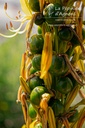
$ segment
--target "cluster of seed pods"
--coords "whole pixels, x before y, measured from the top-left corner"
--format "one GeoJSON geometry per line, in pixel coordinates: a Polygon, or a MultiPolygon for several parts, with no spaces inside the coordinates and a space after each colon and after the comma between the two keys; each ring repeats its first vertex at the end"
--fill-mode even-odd
{"type": "Polygon", "coordinates": [[[21,102],[25,120],[26,124],[26,128],[82,128],[85,118],[85,107],[80,110],[79,111],[78,107],[85,104],[85,96],[81,89],[85,86],[84,79],[85,81],[84,70],[85,72],[84,65],[85,54],[84,45],[84,30],[82,27],[83,22],[82,19],[83,14],[82,13],[83,5],[82,1],[75,1],[68,5],[58,1],[52,0],[47,1],[29,0],[29,5],[31,9],[34,13],[31,21],[29,30],[28,30],[26,39],[27,47],[26,51],[23,55],[21,65],[20,86],[18,94],[21,102]],[[29,35],[35,23],[37,26],[37,33],[33,35],[29,35]],[[81,101],[72,105],[72,103],[79,93],[82,100],[81,101]],[[81,10],[77,9],[81,8],[81,10]]]}

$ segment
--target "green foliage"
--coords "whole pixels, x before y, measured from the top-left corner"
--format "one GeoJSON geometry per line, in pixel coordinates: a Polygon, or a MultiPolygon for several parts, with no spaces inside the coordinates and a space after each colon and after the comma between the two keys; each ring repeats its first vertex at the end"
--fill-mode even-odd
{"type": "Polygon", "coordinates": [[[25,43],[24,45],[25,39],[23,37],[18,35],[14,38],[10,39],[8,39],[2,43],[0,43],[0,128],[20,128],[22,126],[23,122],[23,118],[20,104],[18,104],[16,103],[17,97],[17,93],[19,86],[19,75],[20,71],[21,57],[22,53],[23,55],[24,49],[22,48],[25,48],[25,43]]]}

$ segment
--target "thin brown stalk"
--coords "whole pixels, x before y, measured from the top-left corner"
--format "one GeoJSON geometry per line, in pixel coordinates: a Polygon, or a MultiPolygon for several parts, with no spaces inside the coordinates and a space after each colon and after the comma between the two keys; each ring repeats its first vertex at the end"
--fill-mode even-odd
{"type": "Polygon", "coordinates": [[[79,93],[82,99],[84,98],[85,100],[85,94],[81,91],[83,90],[79,90],[79,93]]]}

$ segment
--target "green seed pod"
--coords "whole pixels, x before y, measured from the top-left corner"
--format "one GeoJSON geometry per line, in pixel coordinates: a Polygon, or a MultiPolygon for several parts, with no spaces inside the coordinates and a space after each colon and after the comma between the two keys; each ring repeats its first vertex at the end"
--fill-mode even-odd
{"type": "Polygon", "coordinates": [[[40,70],[41,60],[41,54],[38,54],[34,56],[32,60],[32,65],[35,70],[40,70]]]}
{"type": "Polygon", "coordinates": [[[60,100],[56,99],[51,99],[49,103],[49,104],[52,108],[54,112],[54,115],[57,116],[61,115],[64,111],[64,105],[62,104],[60,100]]]}
{"type": "Polygon", "coordinates": [[[59,55],[53,55],[52,60],[51,66],[49,70],[52,74],[56,74],[56,76],[61,75],[63,75],[67,70],[67,66],[65,61],[63,57],[59,55]]]}
{"type": "Polygon", "coordinates": [[[74,112],[73,110],[74,114],[68,118],[68,121],[72,123],[77,121],[79,117],[78,110],[74,110],[74,112]]]}
{"type": "Polygon", "coordinates": [[[30,95],[30,101],[35,105],[39,105],[40,103],[40,102],[42,95],[43,94],[47,92],[47,89],[45,87],[41,86],[36,86],[38,87],[35,87],[32,91],[30,95]]]}
{"type": "Polygon", "coordinates": [[[64,78],[60,78],[56,83],[56,88],[55,86],[56,90],[57,91],[58,91],[63,94],[68,94],[72,89],[73,85],[71,79],[68,77],[62,77],[64,78]]]}
{"type": "Polygon", "coordinates": [[[70,27],[63,27],[58,33],[59,38],[62,40],[66,41],[70,41],[71,40],[73,36],[73,32],[68,28],[70,27]]]}
{"type": "Polygon", "coordinates": [[[35,73],[37,70],[35,70],[33,66],[30,68],[29,75],[30,73],[30,75],[35,73]]]}
{"type": "Polygon", "coordinates": [[[50,3],[51,4],[47,5],[43,11],[43,15],[44,15],[47,23],[50,24],[61,24],[63,20],[62,16],[59,15],[59,12],[63,13],[62,12],[62,6],[58,3],[54,4],[50,3]]]}
{"type": "Polygon", "coordinates": [[[70,42],[71,42],[72,46],[75,47],[80,45],[80,42],[78,38],[74,33],[73,36],[70,42]]]}
{"type": "Polygon", "coordinates": [[[42,86],[44,84],[43,80],[38,77],[39,76],[35,76],[29,80],[29,85],[30,89],[33,89],[38,86],[42,86]]]}
{"type": "Polygon", "coordinates": [[[37,54],[41,53],[43,48],[44,40],[42,36],[43,35],[38,35],[36,34],[34,35],[30,38],[29,43],[30,50],[33,54],[37,54]]]}
{"type": "Polygon", "coordinates": [[[32,104],[30,102],[28,109],[28,113],[31,118],[35,118],[37,114],[37,113],[32,104]]]}
{"type": "Polygon", "coordinates": [[[42,13],[38,13],[35,19],[35,24],[38,25],[42,25],[43,22],[45,22],[45,19],[42,13]]]}
{"type": "Polygon", "coordinates": [[[40,34],[41,36],[42,32],[42,29],[39,25],[37,30],[38,34],[40,34]]]}

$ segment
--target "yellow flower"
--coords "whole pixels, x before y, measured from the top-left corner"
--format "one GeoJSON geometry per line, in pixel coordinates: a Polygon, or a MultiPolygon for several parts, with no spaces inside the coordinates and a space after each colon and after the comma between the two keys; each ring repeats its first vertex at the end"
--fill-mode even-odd
{"type": "Polygon", "coordinates": [[[32,11],[29,6],[28,0],[20,0],[20,2],[22,10],[25,14],[25,15],[18,19],[19,18],[15,19],[12,18],[8,15],[7,10],[7,3],[5,3],[4,7],[5,13],[10,20],[15,22],[19,22],[20,24],[18,28],[16,29],[15,30],[12,24],[12,22],[10,22],[10,24],[11,28],[8,28],[8,24],[6,24],[6,28],[11,32],[14,34],[10,35],[5,35],[1,33],[0,32],[0,36],[7,37],[7,38],[11,38],[17,35],[18,34],[23,34],[30,26],[30,21],[31,23],[30,19],[31,20],[33,16],[32,11]],[[26,23],[26,24],[23,30],[22,29],[22,28],[25,23],[26,23]]]}

